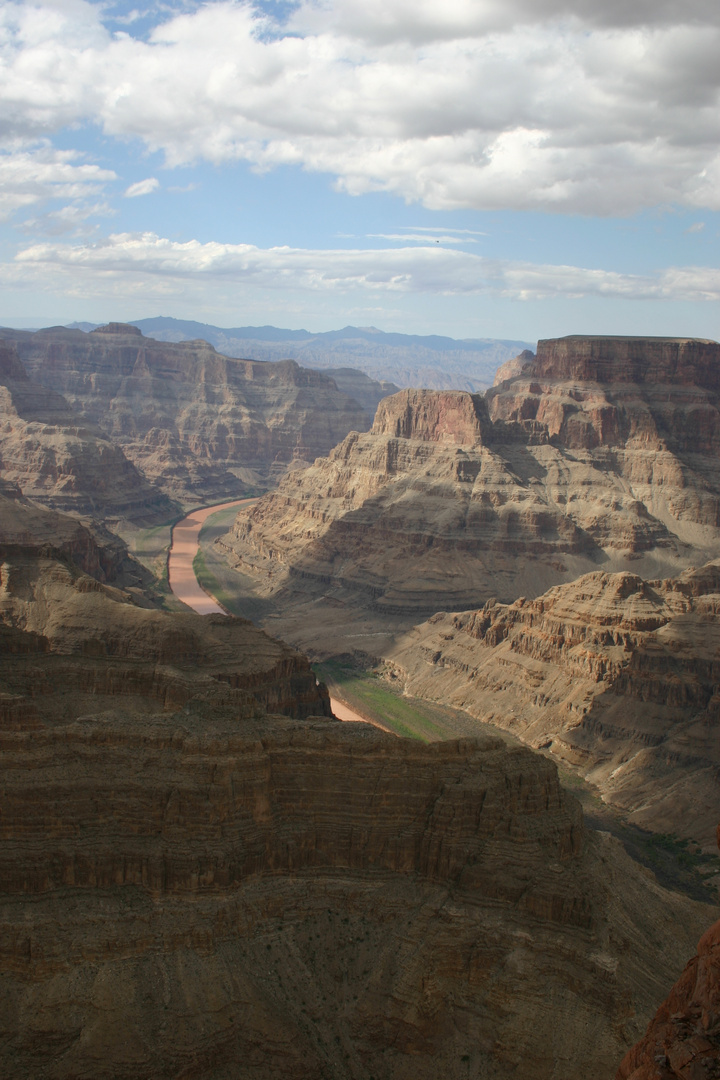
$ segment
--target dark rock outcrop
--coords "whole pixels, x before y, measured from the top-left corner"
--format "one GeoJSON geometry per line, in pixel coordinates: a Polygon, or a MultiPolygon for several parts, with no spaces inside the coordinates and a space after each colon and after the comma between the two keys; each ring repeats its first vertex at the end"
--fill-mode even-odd
{"type": "Polygon", "coordinates": [[[679,979],[651,1021],[644,1037],[625,1056],[617,1072],[615,1080],[714,1080],[720,1076],[720,920],[700,938],[696,955],[689,961],[679,979]]]}

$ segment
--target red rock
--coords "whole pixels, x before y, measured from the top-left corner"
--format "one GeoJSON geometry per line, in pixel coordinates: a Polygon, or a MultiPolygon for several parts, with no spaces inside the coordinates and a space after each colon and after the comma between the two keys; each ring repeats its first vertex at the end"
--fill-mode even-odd
{"type": "Polygon", "coordinates": [[[616,1080],[710,1080],[720,1076],[720,919],[700,939],[696,956],[691,960],[650,1023],[645,1036],[625,1055],[616,1074],[616,1080]]]}

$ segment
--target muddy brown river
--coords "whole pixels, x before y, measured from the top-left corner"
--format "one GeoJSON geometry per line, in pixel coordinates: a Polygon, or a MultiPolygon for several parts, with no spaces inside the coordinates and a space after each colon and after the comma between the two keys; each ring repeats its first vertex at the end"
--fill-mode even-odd
{"type": "MultiPolygon", "coordinates": [[[[175,596],[198,613],[203,615],[216,613],[229,614],[223,606],[198,583],[192,564],[199,549],[199,538],[202,527],[211,516],[224,510],[248,504],[257,500],[246,498],[194,510],[173,527],[168,558],[168,576],[170,588],[175,596]]],[[[339,700],[331,697],[331,706],[336,717],[342,721],[372,723],[339,700]]]]}

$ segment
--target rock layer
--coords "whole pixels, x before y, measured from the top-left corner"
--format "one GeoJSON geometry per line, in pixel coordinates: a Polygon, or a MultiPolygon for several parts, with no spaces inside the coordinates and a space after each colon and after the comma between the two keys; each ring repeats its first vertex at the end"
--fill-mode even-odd
{"type": "Polygon", "coordinates": [[[673,969],[709,920],[709,907],[663,891],[608,835],[586,834],[577,802],[561,788],[553,762],[490,738],[424,745],[330,718],[327,697],[304,657],[240,619],[139,609],[128,593],[82,573],[67,550],[11,543],[1,550],[0,590],[0,1070],[7,1079],[108,1080],[173,1077],[339,1080],[466,1080],[468,1074],[495,1080],[531,1069],[539,1080],[600,1080],[640,1034],[673,969]]]}
{"type": "Polygon", "coordinates": [[[720,484],[717,463],[720,434],[717,376],[720,366],[720,346],[711,342],[656,339],[572,338],[539,342],[537,357],[522,360],[487,395],[407,390],[382,401],[371,432],[351,435],[326,458],[301,474],[287,477],[275,492],[238,517],[231,543],[238,569],[256,581],[259,592],[281,598],[326,595],[383,613],[406,616],[477,605],[492,595],[510,601],[520,594],[531,595],[592,569],[632,569],[652,578],[707,559],[720,552],[720,484]]]}
{"type": "Polygon", "coordinates": [[[19,486],[26,495],[56,509],[95,514],[108,518],[128,518],[138,522],[150,522],[172,514],[172,504],[144,478],[116,445],[93,423],[78,416],[61,395],[30,379],[13,345],[0,341],[0,474],[6,483],[19,486]]]}
{"type": "Polygon", "coordinates": [[[625,811],[637,825],[696,839],[713,850],[719,776],[720,674],[720,562],[713,562],[670,579],[647,581],[631,573],[591,573],[568,585],[557,586],[533,600],[522,598],[507,606],[490,599],[480,610],[436,615],[401,638],[392,658],[410,693],[451,704],[509,730],[534,747],[545,747],[593,781],[607,800],[625,811]]]}
{"type": "Polygon", "coordinates": [[[290,467],[308,463],[327,452],[351,430],[366,430],[373,417],[322,373],[301,368],[295,361],[267,362],[227,358],[203,340],[171,344],[144,337],[135,326],[113,323],[88,333],[56,327],[34,333],[3,331],[5,337],[11,336],[30,375],[45,386],[64,395],[81,416],[99,425],[144,475],[175,499],[210,502],[232,497],[248,486],[264,485],[290,467]]]}
{"type": "Polygon", "coordinates": [[[584,837],[578,807],[560,790],[552,763],[492,740],[423,745],[331,720],[296,721],[202,710],[198,702],[160,701],[136,686],[135,699],[97,691],[69,711],[64,677],[57,671],[35,717],[26,714],[0,736],[3,767],[0,933],[2,1070],[8,1080],[33,1075],[61,1078],[220,1077],[377,1078],[461,1079],[469,1070],[495,1080],[530,1065],[539,1080],[556,1076],[559,1061],[568,1080],[601,1079],[641,1029],[653,1001],[664,992],[666,966],[677,962],[708,908],[665,892],[628,861],[611,837],[584,837]]]}

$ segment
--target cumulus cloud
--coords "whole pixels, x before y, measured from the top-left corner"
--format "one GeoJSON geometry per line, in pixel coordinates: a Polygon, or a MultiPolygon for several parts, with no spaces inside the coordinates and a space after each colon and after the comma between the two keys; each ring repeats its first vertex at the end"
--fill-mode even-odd
{"type": "Polygon", "coordinates": [[[113,33],[103,24],[103,7],[78,0],[48,6],[8,3],[0,10],[0,137],[46,136],[71,123],[97,122],[109,136],[141,139],[149,149],[163,151],[169,167],[203,159],[217,163],[242,159],[263,170],[289,164],[333,175],[339,188],[353,194],[383,190],[432,208],[529,209],[611,215],[674,202],[720,210],[720,66],[720,8],[709,0],[626,0],[598,4],[589,0],[370,0],[308,0],[297,8],[285,29],[248,4],[219,0],[160,22],[145,40],[113,33]]]}
{"type": "Polygon", "coordinates": [[[150,177],[132,184],[124,191],[124,197],[131,198],[147,195],[157,190],[160,186],[159,181],[154,177],[150,177]]]}
{"type": "Polygon", "coordinates": [[[49,243],[35,244],[18,253],[14,267],[6,265],[2,271],[6,281],[67,275],[92,292],[95,281],[123,279],[128,287],[140,293],[144,284],[161,281],[167,295],[190,280],[259,286],[264,288],[333,291],[369,290],[386,293],[422,292],[449,295],[495,294],[507,298],[526,300],[596,296],[627,299],[684,300],[720,300],[720,270],[703,267],[671,268],[654,275],[643,276],[590,268],[492,259],[439,246],[375,250],[311,250],[286,247],[263,249],[247,244],[175,242],[152,233],[138,234],[116,234],[98,243],[72,244],[49,243]]]}

